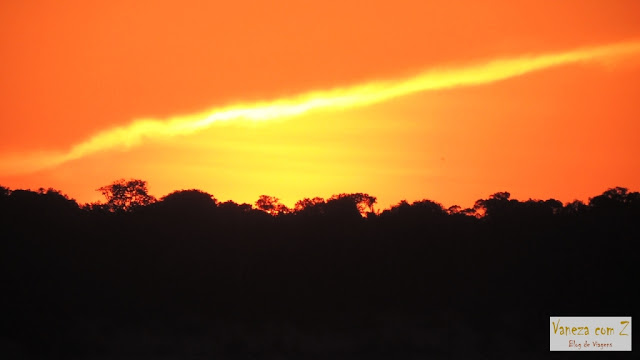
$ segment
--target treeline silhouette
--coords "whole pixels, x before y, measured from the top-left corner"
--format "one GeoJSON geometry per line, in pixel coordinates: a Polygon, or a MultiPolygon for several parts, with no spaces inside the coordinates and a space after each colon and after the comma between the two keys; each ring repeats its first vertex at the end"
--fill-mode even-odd
{"type": "Polygon", "coordinates": [[[584,202],[563,203],[554,199],[518,201],[503,191],[477,201],[473,208],[443,207],[433,200],[400,203],[383,211],[375,211],[376,197],[361,193],[336,195],[328,199],[303,199],[291,210],[271,196],[261,196],[254,205],[218,201],[210,194],[197,190],[176,191],[158,200],[149,195],[144,180],[121,180],[100,189],[106,202],[80,205],[57,190],[11,190],[0,186],[0,228],[3,320],[0,344],[3,359],[90,358],[209,359],[500,358],[549,356],[547,342],[548,316],[632,316],[638,301],[635,288],[638,277],[636,245],[640,237],[640,193],[616,186],[584,202]]]}

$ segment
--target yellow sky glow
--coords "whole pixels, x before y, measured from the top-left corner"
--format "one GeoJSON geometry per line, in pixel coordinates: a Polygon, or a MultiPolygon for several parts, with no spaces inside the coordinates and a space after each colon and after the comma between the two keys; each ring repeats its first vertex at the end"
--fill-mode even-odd
{"type": "Polygon", "coordinates": [[[494,82],[553,67],[581,62],[591,62],[640,52],[640,42],[627,42],[595,47],[585,48],[564,52],[525,56],[497,60],[481,64],[454,68],[434,68],[411,78],[389,81],[380,81],[324,91],[316,91],[292,97],[260,102],[216,108],[190,115],[180,115],[164,119],[136,119],[130,125],[105,130],[74,146],[67,152],[45,152],[26,154],[0,160],[0,172],[7,175],[28,173],[52,167],[102,151],[114,149],[127,149],[142,143],[145,138],[163,138],[191,134],[210,127],[217,123],[228,121],[261,121],[293,117],[315,110],[334,110],[361,107],[420,92],[493,83],[494,82]]]}

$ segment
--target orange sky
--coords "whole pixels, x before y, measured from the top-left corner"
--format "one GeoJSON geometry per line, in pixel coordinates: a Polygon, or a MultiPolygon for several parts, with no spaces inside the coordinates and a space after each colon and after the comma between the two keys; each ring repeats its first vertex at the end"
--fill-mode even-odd
{"type": "MultiPolygon", "coordinates": [[[[640,1],[435,1],[324,1],[273,1],[219,2],[206,1],[37,1],[3,2],[0,6],[0,119],[0,158],[30,162],[34,154],[64,153],[98,134],[141,118],[165,119],[237,104],[251,104],[315,91],[408,78],[433,69],[460,69],[497,60],[566,52],[581,48],[640,41],[640,1]]],[[[130,148],[107,148],[55,166],[28,166],[28,171],[0,171],[0,185],[16,188],[54,187],[83,202],[101,199],[95,189],[121,177],[147,179],[151,193],[159,197],[177,189],[196,188],[210,192],[219,199],[253,203],[262,194],[277,196],[290,206],[300,198],[362,191],[378,196],[382,209],[399,201],[428,198],[450,205],[470,206],[475,200],[506,189],[519,199],[555,197],[563,201],[586,198],[616,185],[640,189],[640,105],[640,54],[636,53],[548,68],[484,84],[412,93],[367,105],[341,109],[321,109],[293,117],[275,118],[261,122],[232,121],[176,137],[150,137],[130,148]]]]}

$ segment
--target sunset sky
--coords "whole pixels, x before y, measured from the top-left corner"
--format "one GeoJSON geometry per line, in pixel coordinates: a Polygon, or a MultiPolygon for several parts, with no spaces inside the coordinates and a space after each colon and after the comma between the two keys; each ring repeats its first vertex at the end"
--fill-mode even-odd
{"type": "Polygon", "coordinates": [[[123,177],[148,180],[150,194],[160,197],[174,190],[196,188],[213,194],[218,200],[254,203],[261,194],[274,195],[290,206],[301,198],[362,191],[378,197],[378,208],[386,208],[403,200],[431,199],[446,205],[471,206],[475,200],[503,190],[518,199],[555,198],[562,201],[585,200],[617,185],[640,191],[640,1],[328,1],[3,1],[0,5],[0,185],[12,188],[55,188],[83,203],[102,199],[96,189],[123,177]]]}

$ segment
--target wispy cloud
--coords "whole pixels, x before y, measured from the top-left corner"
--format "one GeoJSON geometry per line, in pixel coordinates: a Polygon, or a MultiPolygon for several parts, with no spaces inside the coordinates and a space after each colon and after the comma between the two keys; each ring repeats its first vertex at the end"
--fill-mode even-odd
{"type": "Polygon", "coordinates": [[[535,71],[582,62],[593,62],[606,60],[619,56],[640,53],[640,42],[627,42],[595,47],[584,48],[563,52],[539,54],[500,59],[484,63],[462,67],[434,68],[413,77],[386,81],[377,81],[331,90],[310,92],[296,96],[271,100],[210,109],[199,113],[175,116],[165,119],[135,119],[130,125],[108,129],[98,133],[84,141],[74,145],[69,151],[26,154],[21,156],[0,159],[0,173],[7,174],[27,173],[55,166],[99,152],[115,149],[126,149],[141,144],[145,139],[164,138],[191,134],[213,126],[218,123],[232,121],[267,121],[272,119],[294,117],[311,111],[323,109],[332,110],[361,107],[420,92],[486,84],[511,78],[535,71]]]}

